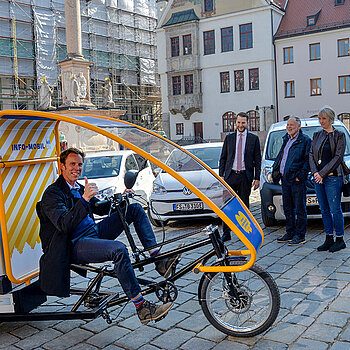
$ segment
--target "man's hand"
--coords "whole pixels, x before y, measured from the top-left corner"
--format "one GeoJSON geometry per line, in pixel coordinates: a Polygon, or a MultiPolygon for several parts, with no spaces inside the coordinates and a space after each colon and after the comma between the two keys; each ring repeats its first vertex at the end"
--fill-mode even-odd
{"type": "Polygon", "coordinates": [[[314,178],[316,182],[316,183],[321,184],[323,183],[323,179],[319,174],[317,171],[315,174],[314,172],[314,178]]]}
{"type": "Polygon", "coordinates": [[[126,188],[122,194],[130,193],[131,194],[135,194],[135,191],[132,189],[128,189],[126,188]]]}
{"type": "Polygon", "coordinates": [[[296,177],[295,181],[296,179],[296,183],[297,182],[301,181],[297,178],[299,177],[296,177]]]}
{"type": "Polygon", "coordinates": [[[89,202],[91,198],[92,198],[98,194],[98,188],[96,184],[94,183],[89,183],[87,178],[86,176],[84,177],[85,181],[85,187],[84,194],[81,196],[88,202],[89,202]]]}
{"type": "Polygon", "coordinates": [[[254,190],[255,190],[259,188],[260,180],[254,180],[252,184],[253,191],[254,190]]]}

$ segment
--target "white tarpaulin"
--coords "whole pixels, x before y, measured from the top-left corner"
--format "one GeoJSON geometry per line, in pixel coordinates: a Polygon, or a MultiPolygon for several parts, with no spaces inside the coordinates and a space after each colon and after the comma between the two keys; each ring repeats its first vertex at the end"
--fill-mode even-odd
{"type": "Polygon", "coordinates": [[[155,72],[155,61],[150,59],[140,58],[140,74],[141,84],[154,85],[156,85],[155,72]]]}
{"type": "Polygon", "coordinates": [[[36,66],[38,82],[41,84],[41,79],[46,77],[50,85],[53,85],[58,76],[56,55],[55,36],[55,18],[53,13],[48,9],[33,7],[35,34],[35,39],[37,47],[36,58],[36,66]]]}

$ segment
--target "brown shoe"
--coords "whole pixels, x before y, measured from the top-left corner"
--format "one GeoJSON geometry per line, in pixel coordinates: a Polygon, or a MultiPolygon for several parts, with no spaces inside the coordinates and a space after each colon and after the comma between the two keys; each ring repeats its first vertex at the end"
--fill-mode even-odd
{"type": "Polygon", "coordinates": [[[137,311],[137,314],[142,324],[146,324],[150,321],[152,320],[157,321],[165,317],[173,305],[173,303],[169,302],[165,304],[159,305],[157,305],[153,303],[146,300],[142,305],[137,311]]]}

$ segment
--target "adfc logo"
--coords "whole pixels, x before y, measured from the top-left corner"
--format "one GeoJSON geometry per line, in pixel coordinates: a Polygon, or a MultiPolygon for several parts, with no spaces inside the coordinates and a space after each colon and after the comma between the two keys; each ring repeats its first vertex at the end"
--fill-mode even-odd
{"type": "Polygon", "coordinates": [[[252,229],[249,221],[245,215],[240,211],[239,210],[238,215],[235,215],[235,217],[238,222],[242,228],[242,229],[248,233],[251,233],[252,231],[252,229]]]}

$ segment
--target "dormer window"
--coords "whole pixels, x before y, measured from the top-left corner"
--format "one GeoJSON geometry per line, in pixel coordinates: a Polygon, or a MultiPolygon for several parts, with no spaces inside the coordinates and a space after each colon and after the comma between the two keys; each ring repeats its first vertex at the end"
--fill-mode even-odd
{"type": "Polygon", "coordinates": [[[343,5],[344,4],[344,0],[335,0],[335,6],[343,5]]]}
{"type": "Polygon", "coordinates": [[[209,12],[213,11],[214,7],[213,0],[204,0],[204,12],[209,12]]]}
{"type": "Polygon", "coordinates": [[[315,16],[308,16],[307,19],[307,26],[312,26],[316,24],[316,20],[315,16]]]}

